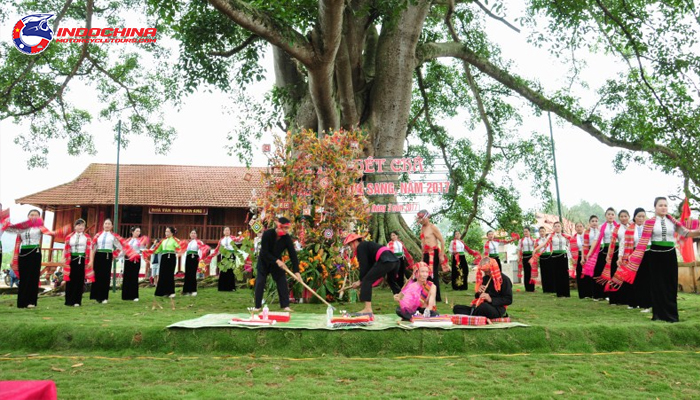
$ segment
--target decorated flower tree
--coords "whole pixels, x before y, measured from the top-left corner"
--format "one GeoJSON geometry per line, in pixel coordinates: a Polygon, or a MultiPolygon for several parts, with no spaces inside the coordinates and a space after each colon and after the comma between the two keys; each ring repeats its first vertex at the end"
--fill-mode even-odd
{"type": "MultiPolygon", "coordinates": [[[[276,137],[274,149],[270,150],[270,169],[262,176],[266,189],[254,199],[258,214],[256,218],[262,227],[269,226],[278,217],[285,216],[293,222],[293,235],[302,249],[298,252],[301,274],[306,283],[320,294],[330,300],[334,300],[344,283],[357,278],[357,272],[348,258],[340,254],[343,237],[351,231],[366,231],[369,218],[368,201],[363,195],[353,192],[352,187],[362,179],[362,173],[354,161],[361,157],[366,135],[362,130],[340,130],[320,135],[311,130],[288,132],[284,139],[276,137]]],[[[301,285],[294,285],[293,292],[296,297],[305,297],[301,285]]]]}

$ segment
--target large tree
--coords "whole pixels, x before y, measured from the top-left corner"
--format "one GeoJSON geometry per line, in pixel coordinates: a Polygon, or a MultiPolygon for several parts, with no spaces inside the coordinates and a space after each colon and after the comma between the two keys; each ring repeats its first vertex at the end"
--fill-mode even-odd
{"type": "MultiPolygon", "coordinates": [[[[236,94],[250,119],[239,128],[236,148],[250,151],[250,143],[271,124],[286,129],[313,128],[319,131],[359,125],[369,132],[368,156],[424,155],[447,170],[453,183],[441,213],[468,226],[477,220],[509,230],[520,224],[522,212],[509,180],[529,176],[547,198],[550,172],[544,164],[532,162],[546,156],[546,138],[517,131],[521,111],[551,112],[606,145],[621,148],[615,167],[624,168],[630,161],[650,164],[685,178],[685,193],[696,198],[700,181],[697,151],[700,147],[699,56],[693,49],[699,38],[700,12],[690,0],[605,0],[529,0],[520,15],[510,15],[504,1],[414,0],[241,0],[113,2],[37,0],[3,7],[0,17],[7,22],[11,11],[57,10],[56,24],[80,23],[91,28],[96,17],[118,25],[131,10],[143,13],[159,30],[159,42],[169,37],[177,41],[178,54],[170,55],[161,44],[130,52],[103,45],[70,45],[54,43],[40,56],[28,57],[3,44],[0,83],[0,117],[31,121],[31,131],[16,140],[33,151],[32,163],[45,163],[46,138],[68,137],[70,153],[92,150],[91,136],[83,129],[92,117],[88,111],[77,109],[65,100],[64,92],[77,80],[94,85],[104,109],[100,115],[108,119],[124,108],[132,110],[125,128],[128,134],[144,133],[165,145],[175,132],[157,119],[163,103],[177,101],[203,85],[236,94]],[[514,72],[508,57],[488,39],[484,26],[486,19],[498,20],[503,29],[528,29],[531,42],[558,57],[569,58],[571,68],[570,85],[551,88],[514,72]],[[601,52],[624,61],[629,67],[595,90],[598,101],[585,107],[572,88],[583,86],[578,75],[585,52],[601,52]],[[272,48],[276,84],[265,105],[251,102],[244,90],[264,76],[263,56],[272,48]],[[445,122],[460,113],[469,115],[461,136],[446,130],[445,122]],[[142,69],[145,60],[155,60],[158,68],[142,69]],[[484,136],[483,145],[476,146],[472,135],[484,136]]],[[[398,230],[407,237],[409,226],[395,213],[374,217],[373,234],[398,230]]],[[[383,180],[398,178],[393,176],[374,176],[383,180]]]]}

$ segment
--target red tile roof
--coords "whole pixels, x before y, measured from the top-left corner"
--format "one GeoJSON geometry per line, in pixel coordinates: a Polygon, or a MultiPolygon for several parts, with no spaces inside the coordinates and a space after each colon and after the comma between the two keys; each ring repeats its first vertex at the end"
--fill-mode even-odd
{"type": "MultiPolygon", "coordinates": [[[[120,172],[119,203],[125,205],[157,205],[178,207],[191,206],[214,207],[248,207],[254,189],[262,191],[261,173],[267,168],[253,167],[186,166],[176,165],[147,165],[121,164],[120,172]],[[245,174],[252,174],[249,181],[244,180],[245,174]]],[[[82,174],[72,181],[46,190],[16,199],[17,203],[48,207],[71,205],[108,205],[114,203],[116,164],[90,164],[82,174]]]]}

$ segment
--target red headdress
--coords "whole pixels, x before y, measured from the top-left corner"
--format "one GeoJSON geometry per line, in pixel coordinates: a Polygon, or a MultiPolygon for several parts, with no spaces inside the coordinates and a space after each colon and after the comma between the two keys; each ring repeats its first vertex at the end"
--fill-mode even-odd
{"type": "Polygon", "coordinates": [[[491,280],[493,281],[494,286],[497,291],[500,291],[502,282],[501,272],[496,261],[492,258],[486,257],[481,260],[477,269],[475,289],[478,293],[483,282],[483,275],[482,268],[488,267],[490,271],[491,280]]]}

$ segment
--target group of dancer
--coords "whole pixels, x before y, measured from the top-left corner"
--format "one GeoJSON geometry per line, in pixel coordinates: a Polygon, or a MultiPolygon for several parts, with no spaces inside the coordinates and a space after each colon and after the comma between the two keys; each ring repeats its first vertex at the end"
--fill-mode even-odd
{"type": "MultiPolygon", "coordinates": [[[[689,230],[669,215],[667,199],[659,196],[654,202],[655,214],[648,219],[644,208],[637,208],[631,216],[625,209],[617,213],[611,208],[606,210],[604,223],[599,225],[598,216],[590,216],[587,228],[580,222],[575,225],[576,234],[563,234],[561,222],[555,222],[551,234],[540,226],[538,239],[534,238],[529,228],[524,228],[522,237],[513,233],[509,239],[496,239],[493,231],[489,231],[482,253],[473,250],[463,243],[457,230],[449,246],[425,209],[419,212],[416,219],[421,227],[422,261],[415,263],[396,232],[392,232],[386,246],[364,240],[363,236],[353,233],[346,237],[343,244],[349,247],[359,263],[359,279],[350,286],[360,290],[359,300],[365,304],[362,313],[372,313],[372,287],[383,277],[400,305],[396,312],[404,318],[417,311],[430,314],[442,300],[438,271],[450,272],[445,249],[449,250],[452,267],[452,289],[466,291],[469,272],[466,255],[471,254],[477,266],[476,300],[468,307],[468,312],[495,318],[506,316],[505,308],[512,302],[512,282],[502,272],[498,245],[518,241],[519,268],[524,274],[525,292],[535,292],[536,278],[541,277],[542,292],[569,298],[570,263],[581,299],[603,300],[653,313],[653,320],[678,322],[677,293],[678,275],[674,233],[689,238],[700,236],[700,230],[689,230]],[[488,284],[482,285],[483,276],[489,276],[488,284]]],[[[251,258],[236,246],[227,227],[214,252],[197,237],[197,231],[191,231],[189,241],[178,240],[174,227],[165,228],[165,238],[148,250],[148,237],[141,237],[139,228],[132,228],[132,236],[128,241],[112,232],[113,226],[111,219],[104,220],[103,230],[92,237],[85,233],[85,220],[75,220],[72,233],[66,236],[64,249],[66,290],[65,305],[81,306],[84,282],[92,282],[90,298],[104,304],[108,302],[111,265],[115,257],[125,257],[121,299],[139,301],[138,280],[142,257],[148,261],[153,253],[160,256],[160,271],[154,296],[170,298],[174,310],[175,285],[174,278],[178,257],[185,256],[185,281],[182,294],[196,296],[196,272],[201,261],[208,263],[217,256],[220,271],[219,290],[235,290],[235,268],[251,258]]],[[[39,247],[41,235],[58,235],[44,227],[38,210],[31,210],[25,222],[10,225],[8,216],[3,214],[1,230],[18,234],[13,266],[20,280],[17,308],[33,308],[37,303],[41,258],[39,247]]],[[[298,259],[294,242],[289,233],[292,222],[283,217],[276,220],[276,226],[261,233],[255,288],[255,308],[260,309],[268,275],[276,281],[282,310],[289,311],[289,292],[282,255],[286,250],[291,261],[293,274],[300,280],[298,259]]],[[[455,306],[454,312],[466,313],[464,306],[455,306]]],[[[153,308],[161,307],[154,298],[153,308]]]]}
{"type": "Polygon", "coordinates": [[[654,213],[649,219],[644,208],[636,208],[632,216],[625,209],[617,213],[612,207],[605,211],[605,222],[600,226],[598,216],[591,215],[586,229],[581,222],[575,225],[576,233],[571,236],[561,233],[561,223],[554,223],[554,232],[548,235],[540,227],[540,238],[534,242],[527,229],[519,245],[520,264],[524,265],[525,287],[526,292],[533,292],[538,262],[541,275],[542,290],[546,293],[555,293],[559,297],[569,297],[569,258],[573,267],[580,299],[590,298],[596,301],[606,300],[612,305],[625,305],[630,309],[640,308],[643,313],[652,313],[652,319],[678,323],[677,295],[678,281],[678,262],[676,253],[674,233],[687,238],[700,237],[700,230],[690,230],[668,214],[667,198],[659,197],[654,200],[654,213]]]}
{"type": "Polygon", "coordinates": [[[40,246],[42,235],[49,235],[60,241],[64,241],[63,260],[63,279],[65,283],[65,306],[81,307],[86,282],[90,284],[90,299],[102,304],[108,304],[112,264],[116,257],[124,258],[121,292],[122,301],[139,301],[139,281],[142,259],[148,264],[152,256],[159,258],[155,279],[156,287],[152,309],[163,308],[155,299],[160,298],[170,298],[171,308],[175,309],[175,271],[179,258],[185,256],[185,269],[182,295],[197,296],[197,272],[200,262],[210,263],[218,255],[218,266],[221,272],[220,290],[225,291],[235,290],[235,276],[232,268],[245,262],[247,255],[236,247],[229,228],[225,228],[223,237],[214,251],[197,238],[196,230],[190,231],[190,240],[181,240],[176,237],[177,230],[173,227],[165,228],[165,238],[149,248],[149,238],[142,235],[139,227],[131,228],[132,237],[127,240],[113,232],[113,221],[108,218],[104,220],[102,231],[93,236],[86,234],[86,221],[79,219],[75,221],[69,234],[70,226],[55,232],[46,228],[38,210],[34,209],[28,213],[26,221],[12,225],[7,210],[0,214],[0,234],[5,232],[18,234],[12,262],[13,273],[19,278],[17,308],[36,308],[40,286],[41,256],[40,246]]]}

